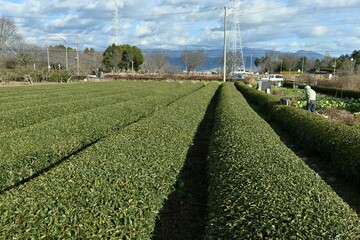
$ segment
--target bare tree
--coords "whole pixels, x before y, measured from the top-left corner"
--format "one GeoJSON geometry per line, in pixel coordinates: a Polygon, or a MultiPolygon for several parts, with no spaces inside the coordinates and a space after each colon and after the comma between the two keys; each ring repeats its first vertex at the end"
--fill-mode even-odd
{"type": "Polygon", "coordinates": [[[290,73],[290,71],[295,70],[295,68],[297,64],[298,58],[295,54],[289,53],[285,53],[280,56],[280,59],[282,59],[283,69],[288,69],[290,73]]]}
{"type": "Polygon", "coordinates": [[[198,50],[200,51],[185,51],[181,56],[181,60],[186,67],[187,70],[190,71],[194,71],[197,67],[202,65],[203,64],[204,64],[206,56],[203,50],[198,50]]]}
{"type": "Polygon", "coordinates": [[[164,51],[160,51],[160,50],[148,54],[144,56],[145,60],[142,67],[145,71],[150,72],[156,72],[161,73],[159,72],[164,71],[165,65],[166,67],[169,63],[169,58],[168,54],[164,51]]]}
{"type": "Polygon", "coordinates": [[[338,75],[346,76],[350,75],[354,73],[354,69],[355,65],[354,62],[349,59],[345,59],[347,60],[344,60],[338,71],[338,75]]]}
{"type": "Polygon", "coordinates": [[[27,42],[21,41],[19,41],[13,44],[13,52],[17,60],[18,66],[25,69],[32,64],[35,64],[35,55],[34,53],[36,48],[37,48],[35,45],[26,43],[27,42]]]}
{"type": "Polygon", "coordinates": [[[0,17],[0,56],[5,54],[6,52],[10,50],[10,47],[21,39],[21,37],[17,32],[17,28],[15,24],[11,19],[3,17],[0,17]]]}
{"type": "Polygon", "coordinates": [[[334,63],[334,58],[329,55],[331,54],[327,53],[326,52],[324,59],[322,61],[322,67],[329,68],[333,67],[334,63]]]}
{"type": "Polygon", "coordinates": [[[279,64],[279,57],[280,53],[279,51],[271,50],[267,50],[265,53],[266,58],[269,59],[268,64],[269,70],[272,74],[273,73],[275,69],[279,64]]]}

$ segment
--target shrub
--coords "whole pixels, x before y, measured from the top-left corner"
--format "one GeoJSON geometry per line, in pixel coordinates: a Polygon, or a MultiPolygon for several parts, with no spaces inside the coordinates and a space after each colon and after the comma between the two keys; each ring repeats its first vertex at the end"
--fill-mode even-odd
{"type": "MultiPolygon", "coordinates": [[[[321,116],[293,107],[276,104],[267,109],[263,112],[269,113],[272,119],[279,123],[282,128],[288,131],[306,150],[319,154],[337,169],[338,173],[342,174],[351,180],[354,180],[359,183],[360,179],[360,133],[357,129],[329,119],[326,119],[321,116]]],[[[255,90],[241,84],[236,84],[237,88],[247,97],[250,96],[262,96],[265,102],[267,98],[271,101],[274,98],[258,91],[254,93],[255,90]]],[[[255,98],[248,99],[252,102],[257,102],[255,98]]]]}
{"type": "Polygon", "coordinates": [[[253,111],[233,85],[225,84],[221,89],[219,97],[219,103],[216,113],[214,129],[209,151],[209,223],[207,227],[207,239],[352,239],[360,237],[360,222],[355,212],[349,208],[324,181],[290,150],[285,146],[268,124],[253,111]]]}
{"type": "Polygon", "coordinates": [[[105,138],[83,151],[67,160],[52,170],[36,178],[27,184],[0,195],[0,238],[27,239],[55,238],[62,239],[151,239],[157,215],[165,199],[170,193],[178,175],[182,168],[187,156],[187,152],[192,143],[198,127],[217,88],[218,84],[210,84],[205,87],[184,97],[151,115],[136,122],[124,128],[119,132],[105,138]]]}
{"type": "MultiPolygon", "coordinates": [[[[203,87],[203,83],[191,84],[175,84],[175,88],[171,92],[165,85],[162,92],[160,83],[156,92],[152,95],[126,102],[119,102],[115,104],[110,104],[97,108],[79,112],[36,124],[23,128],[17,129],[13,131],[0,133],[0,190],[20,182],[27,178],[31,177],[52,165],[62,161],[71,155],[128,125],[181,98],[203,87]]],[[[147,85],[143,85],[144,90],[147,85]]]]}

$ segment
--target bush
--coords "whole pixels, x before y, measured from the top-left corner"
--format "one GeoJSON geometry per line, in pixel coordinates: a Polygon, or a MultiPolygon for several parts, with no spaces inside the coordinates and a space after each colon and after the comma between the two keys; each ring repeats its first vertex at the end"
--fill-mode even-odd
{"type": "Polygon", "coordinates": [[[279,99],[275,96],[267,94],[263,92],[256,90],[252,88],[251,87],[252,91],[242,91],[241,89],[246,86],[244,83],[240,82],[236,82],[235,85],[242,93],[246,98],[247,99],[251,100],[251,102],[257,105],[261,110],[261,111],[266,112],[270,109],[275,105],[279,104],[279,99]]]}
{"type": "MultiPolygon", "coordinates": [[[[174,82],[172,90],[166,87],[170,85],[158,85],[158,89],[153,89],[153,94],[148,96],[146,87],[149,84],[138,85],[138,89],[134,87],[132,91],[143,92],[145,97],[139,97],[130,101],[119,101],[116,103],[103,102],[104,106],[83,111],[74,112],[70,115],[65,114],[56,118],[49,119],[48,121],[9,131],[0,133],[0,179],[0,191],[33,176],[52,165],[57,163],[71,155],[128,125],[181,98],[203,87],[202,83],[193,84],[189,83],[180,85],[174,82]]],[[[37,108],[35,105],[33,108],[25,109],[26,113],[30,114],[41,115],[36,112],[37,108]]],[[[107,85],[109,88],[113,85],[107,85]]],[[[132,98],[128,95],[128,99],[132,98]]]]}
{"type": "MultiPolygon", "coordinates": [[[[302,145],[304,149],[319,154],[337,169],[338,173],[342,174],[351,180],[359,183],[360,179],[360,133],[357,129],[335,121],[323,118],[324,117],[294,107],[276,104],[270,105],[268,109],[262,111],[267,114],[274,120],[284,129],[296,139],[298,143],[302,145]]],[[[250,88],[242,84],[236,84],[237,88],[247,97],[256,96],[248,99],[252,102],[257,103],[258,99],[263,98],[263,101],[273,101],[273,96],[269,96],[265,94],[250,88]]]]}
{"type": "Polygon", "coordinates": [[[155,225],[155,221],[165,199],[170,193],[178,175],[182,168],[198,127],[215,92],[218,88],[218,84],[210,84],[184,97],[151,115],[125,127],[119,132],[105,138],[83,151],[68,159],[57,167],[26,184],[0,195],[0,238],[23,239],[39,239],[43,238],[70,239],[151,239],[155,225]]]}
{"type": "Polygon", "coordinates": [[[350,126],[327,119],[319,115],[312,114],[304,110],[286,106],[277,106],[273,108],[271,115],[274,120],[280,124],[280,126],[296,138],[298,143],[302,145],[303,148],[310,152],[314,152],[320,154],[324,160],[328,162],[339,173],[351,181],[355,181],[360,184],[360,132],[350,126]]]}
{"type": "Polygon", "coordinates": [[[207,239],[349,239],[355,239],[360,236],[360,222],[355,212],[349,208],[324,181],[290,150],[284,145],[269,125],[252,110],[238,91],[231,84],[225,84],[220,91],[218,107],[216,111],[215,125],[209,151],[209,223],[207,227],[207,239]]]}

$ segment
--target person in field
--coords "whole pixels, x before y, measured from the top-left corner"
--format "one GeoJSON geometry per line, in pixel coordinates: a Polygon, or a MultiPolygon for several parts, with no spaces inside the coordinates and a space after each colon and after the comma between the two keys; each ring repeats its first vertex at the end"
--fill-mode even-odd
{"type": "Polygon", "coordinates": [[[306,87],[305,85],[305,89],[307,104],[307,110],[311,112],[316,112],[316,93],[308,84],[306,87]]]}

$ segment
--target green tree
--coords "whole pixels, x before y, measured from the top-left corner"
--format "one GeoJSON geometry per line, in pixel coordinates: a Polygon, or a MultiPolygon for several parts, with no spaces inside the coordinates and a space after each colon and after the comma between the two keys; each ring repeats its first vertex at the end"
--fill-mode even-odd
{"type": "Polygon", "coordinates": [[[90,48],[90,50],[87,46],[84,50],[84,53],[87,54],[91,53],[95,53],[95,49],[94,48],[90,48]]]}
{"type": "Polygon", "coordinates": [[[255,61],[255,66],[259,67],[261,70],[261,72],[266,73],[264,72],[269,72],[271,68],[270,64],[271,60],[268,56],[264,56],[266,57],[256,58],[255,61]]]}
{"type": "Polygon", "coordinates": [[[314,66],[315,66],[316,69],[320,69],[322,65],[322,63],[320,59],[316,59],[315,62],[314,66]]]}
{"type": "Polygon", "coordinates": [[[359,68],[360,64],[360,50],[354,50],[351,55],[352,59],[353,57],[354,64],[354,68],[357,68],[355,69],[359,68]]]}
{"type": "Polygon", "coordinates": [[[131,46],[127,44],[121,45],[112,44],[104,51],[103,56],[103,60],[102,62],[106,70],[110,70],[114,71],[119,70],[127,70],[125,71],[131,70],[138,71],[141,65],[144,61],[144,57],[141,50],[135,46],[131,46]]]}

